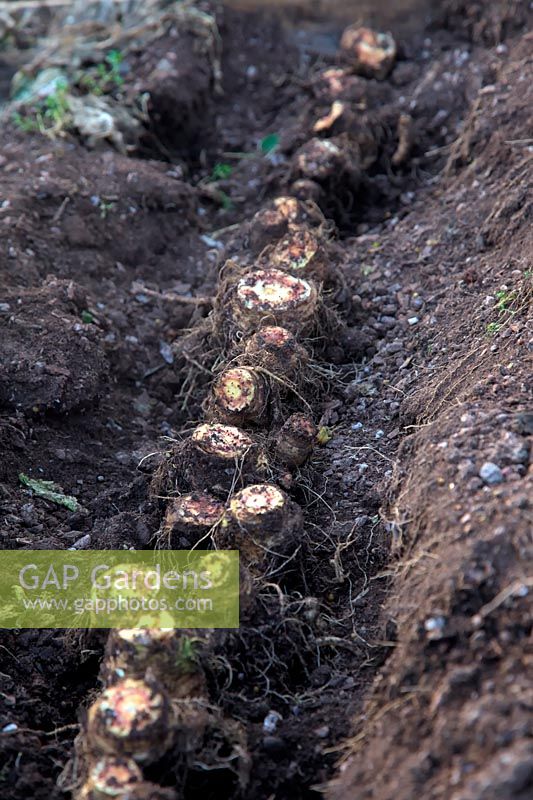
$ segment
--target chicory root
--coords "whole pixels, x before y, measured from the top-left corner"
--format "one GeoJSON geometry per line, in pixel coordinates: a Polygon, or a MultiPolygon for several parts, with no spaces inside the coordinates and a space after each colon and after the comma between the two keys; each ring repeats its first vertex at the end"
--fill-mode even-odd
{"type": "Polygon", "coordinates": [[[276,436],[275,441],[275,453],[278,460],[290,469],[297,467],[304,463],[310,455],[316,441],[318,430],[311,418],[302,413],[295,413],[288,418],[276,436]]]}
{"type": "Polygon", "coordinates": [[[164,688],[156,682],[126,678],[114,685],[106,688],[89,709],[87,719],[87,742],[89,750],[95,753],[129,757],[139,763],[149,763],[158,759],[165,750],[170,746],[174,732],[174,727],[170,702],[164,688]]]}
{"type": "Polygon", "coordinates": [[[369,28],[352,25],[345,29],[342,35],[340,43],[341,54],[344,62],[355,72],[365,76],[383,80],[389,73],[395,61],[397,51],[396,44],[390,33],[377,32],[369,28]]]}
{"type": "Polygon", "coordinates": [[[300,508],[281,490],[273,484],[258,484],[249,486],[238,492],[231,498],[226,514],[216,534],[216,544],[221,548],[239,549],[243,560],[249,568],[259,567],[271,555],[285,554],[293,547],[302,526],[302,516],[300,508]]]}
{"type": "Polygon", "coordinates": [[[175,459],[180,465],[186,485],[190,488],[200,490],[209,487],[214,494],[227,494],[232,488],[242,486],[250,479],[257,479],[262,474],[264,458],[257,442],[245,432],[234,426],[212,423],[203,423],[196,428],[189,440],[184,441],[176,454],[175,459]]]}
{"type": "Polygon", "coordinates": [[[163,524],[163,539],[171,549],[175,547],[191,547],[197,545],[221,519],[225,508],[221,502],[208,493],[196,491],[173,499],[168,504],[163,524]]]}
{"type": "Polygon", "coordinates": [[[215,382],[212,392],[212,399],[209,415],[223,422],[235,425],[243,425],[249,423],[259,424],[264,420],[267,408],[268,394],[268,385],[264,376],[246,367],[233,367],[222,372],[215,382]]]}
{"type": "Polygon", "coordinates": [[[313,282],[286,273],[276,269],[261,269],[250,272],[239,280],[234,290],[230,305],[230,313],[237,328],[244,331],[253,331],[265,324],[281,325],[294,332],[302,334],[311,330],[316,322],[317,312],[319,302],[317,288],[313,282]]]}

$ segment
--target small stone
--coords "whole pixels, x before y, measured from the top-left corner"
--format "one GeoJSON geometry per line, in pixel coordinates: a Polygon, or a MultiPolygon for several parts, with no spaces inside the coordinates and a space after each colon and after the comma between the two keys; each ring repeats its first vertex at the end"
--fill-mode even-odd
{"type": "Polygon", "coordinates": [[[86,549],[90,546],[91,540],[91,535],[87,534],[79,538],[68,550],[81,550],[86,549]]]}
{"type": "Polygon", "coordinates": [[[318,738],[324,739],[328,737],[330,730],[329,726],[325,725],[320,727],[315,730],[315,733],[318,738]]]}
{"type": "Polygon", "coordinates": [[[409,317],[407,321],[410,326],[414,326],[415,325],[419,322],[419,318],[416,316],[412,316],[414,317],[409,317]]]}
{"type": "Polygon", "coordinates": [[[354,431],[358,431],[363,429],[363,424],[360,422],[356,422],[351,425],[351,430],[354,431]]]}
{"type": "Polygon", "coordinates": [[[437,617],[431,617],[425,620],[424,626],[427,631],[430,631],[443,628],[445,624],[445,618],[441,616],[437,617]]]}
{"type": "Polygon", "coordinates": [[[174,355],[171,346],[166,342],[161,341],[159,345],[159,349],[160,353],[164,360],[168,364],[172,364],[174,360],[174,355]]]}
{"type": "Polygon", "coordinates": [[[401,352],[403,350],[403,346],[401,342],[399,341],[395,341],[388,344],[386,348],[387,352],[392,354],[401,352]]]}
{"type": "Polygon", "coordinates": [[[263,721],[263,729],[265,733],[270,734],[274,733],[279,723],[282,719],[282,715],[275,711],[269,711],[263,721]]]}
{"type": "Polygon", "coordinates": [[[18,728],[17,724],[13,723],[9,723],[2,728],[1,732],[4,733],[11,733],[17,730],[18,730],[18,728]]]}
{"type": "Polygon", "coordinates": [[[492,462],[485,462],[482,466],[479,472],[479,477],[488,485],[495,485],[503,482],[504,478],[502,471],[497,465],[492,462]]]}

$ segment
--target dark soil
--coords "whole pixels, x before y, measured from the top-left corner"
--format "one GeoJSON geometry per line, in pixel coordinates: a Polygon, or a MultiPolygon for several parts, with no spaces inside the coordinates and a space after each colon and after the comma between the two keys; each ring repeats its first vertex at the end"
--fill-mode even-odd
{"type": "MultiPolygon", "coordinates": [[[[185,780],[184,797],[302,800],[325,790],[330,798],[525,800],[533,789],[533,731],[531,725],[531,441],[533,434],[531,306],[531,33],[526,33],[527,3],[446,2],[408,28],[399,25],[399,61],[386,82],[323,73],[337,64],[312,33],[304,35],[267,13],[216,9],[222,47],[222,92],[217,91],[205,55],[186,37],[164,35],[134,56],[126,89],[151,92],[150,120],[136,150],[127,157],[106,144],[91,150],[73,136],[53,139],[24,133],[5,121],[0,152],[0,471],[1,549],[149,548],[161,524],[163,507],[149,486],[168,449],[198,421],[217,351],[198,364],[179,334],[204,327],[224,259],[248,252],[248,220],[270,198],[289,191],[295,177],[294,156],[338,98],[349,110],[325,136],[359,149],[359,175],[336,176],[322,185],[318,203],[340,231],[335,252],[343,281],[335,297],[348,329],[316,345],[324,391],[314,408],[318,422],[334,433],[289,490],[306,512],[302,551],[284,575],[265,584],[238,631],[221,636],[207,668],[210,700],[246,731],[251,776],[243,789],[231,769],[193,770],[184,778],[171,753],[150,776],[168,787],[185,780]],[[19,473],[56,481],[84,507],[76,514],[37,497],[19,483],[19,473]],[[409,118],[412,145],[396,162],[401,116],[409,118]],[[257,151],[262,138],[279,133],[280,147],[267,159],[257,151]],[[232,175],[210,182],[215,164],[230,160],[232,175]],[[262,726],[270,710],[281,716],[274,732],[262,726]]],[[[65,798],[56,781],[72,754],[81,711],[97,690],[105,634],[41,630],[0,632],[0,794],[8,800],[65,798]]]]}

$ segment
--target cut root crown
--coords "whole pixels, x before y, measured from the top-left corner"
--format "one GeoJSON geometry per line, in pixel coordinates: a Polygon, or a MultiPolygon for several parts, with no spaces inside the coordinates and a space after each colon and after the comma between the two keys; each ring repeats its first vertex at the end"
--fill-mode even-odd
{"type": "Polygon", "coordinates": [[[286,503],[286,495],[274,485],[266,484],[259,484],[247,487],[236,494],[230,501],[230,511],[236,521],[246,527],[252,527],[261,526],[266,516],[273,513],[277,513],[283,509],[286,503]]]}
{"type": "Polygon", "coordinates": [[[88,721],[88,736],[90,744],[96,751],[117,755],[126,755],[140,762],[156,760],[166,748],[170,731],[169,719],[170,709],[168,700],[163,690],[142,680],[126,678],[115,685],[107,688],[89,710],[88,721]]]}
{"type": "Polygon", "coordinates": [[[292,333],[284,328],[277,326],[265,326],[253,335],[246,344],[246,352],[251,353],[261,352],[266,349],[273,353],[281,351],[287,347],[296,343],[296,339],[292,333]]]}
{"type": "MultiPolygon", "coordinates": [[[[257,531],[263,528],[267,530],[272,519],[281,519],[287,505],[287,496],[278,487],[268,483],[261,483],[251,486],[247,486],[231,498],[229,506],[230,515],[237,524],[246,530],[257,531]]],[[[269,533],[274,532],[269,529],[269,533]]]]}
{"type": "Polygon", "coordinates": [[[171,628],[166,629],[148,628],[134,628],[132,629],[117,629],[114,633],[117,639],[127,645],[133,646],[137,650],[141,652],[153,648],[154,646],[165,645],[174,640],[176,636],[176,630],[171,628]]]}
{"type": "Polygon", "coordinates": [[[262,368],[276,376],[282,376],[286,378],[292,383],[298,383],[304,369],[308,365],[309,357],[304,347],[298,343],[296,337],[285,328],[277,326],[266,326],[261,328],[246,341],[244,347],[244,357],[246,362],[262,368]]]}
{"type": "Polygon", "coordinates": [[[170,533],[191,528],[199,530],[212,528],[220,519],[224,510],[223,504],[209,494],[197,492],[193,492],[174,499],[169,505],[167,509],[164,526],[170,533]]]}
{"type": "Polygon", "coordinates": [[[92,768],[82,794],[88,800],[108,800],[123,797],[127,792],[142,783],[142,774],[136,763],[132,759],[107,757],[98,760],[92,768]]]}
{"type": "Polygon", "coordinates": [[[250,243],[256,252],[284,234],[287,230],[288,226],[292,224],[309,224],[313,226],[320,226],[326,221],[315,203],[304,202],[292,196],[281,196],[274,200],[255,214],[250,223],[250,243]]]}
{"type": "Polygon", "coordinates": [[[297,151],[295,159],[297,169],[304,178],[321,181],[329,178],[338,177],[340,173],[344,172],[346,167],[344,154],[339,146],[332,141],[315,138],[310,140],[297,151]]]}
{"type": "Polygon", "coordinates": [[[349,26],[343,33],[340,44],[342,54],[345,60],[355,71],[367,76],[382,79],[388,75],[395,61],[397,49],[396,44],[391,34],[378,32],[366,27],[349,26]]]}
{"type": "Polygon", "coordinates": [[[304,275],[312,275],[320,280],[324,280],[327,270],[326,264],[319,259],[320,243],[317,236],[308,228],[302,225],[290,225],[287,233],[276,245],[268,257],[269,266],[284,271],[290,272],[299,276],[304,275]]]}
{"type": "Polygon", "coordinates": [[[209,424],[205,423],[198,426],[193,433],[191,438],[193,443],[201,450],[208,455],[223,459],[232,460],[243,457],[253,444],[253,440],[245,433],[236,427],[222,424],[209,424]]]}
{"type": "Polygon", "coordinates": [[[264,379],[249,369],[242,367],[236,367],[224,371],[217,381],[213,390],[214,400],[214,410],[228,421],[239,423],[248,422],[259,422],[266,409],[266,387],[264,379]]]}
{"type": "Polygon", "coordinates": [[[318,299],[317,289],[312,282],[294,276],[277,269],[262,269],[251,272],[238,282],[233,309],[236,322],[245,329],[258,326],[262,319],[268,318],[293,330],[300,330],[308,324],[316,314],[318,299]]]}
{"type": "Polygon", "coordinates": [[[264,574],[264,562],[276,557],[282,553],[286,553],[294,544],[297,532],[301,530],[302,517],[300,508],[294,504],[283,491],[273,484],[253,484],[238,492],[231,498],[227,513],[217,534],[217,544],[222,548],[240,549],[242,562],[253,572],[258,569],[264,574]]]}

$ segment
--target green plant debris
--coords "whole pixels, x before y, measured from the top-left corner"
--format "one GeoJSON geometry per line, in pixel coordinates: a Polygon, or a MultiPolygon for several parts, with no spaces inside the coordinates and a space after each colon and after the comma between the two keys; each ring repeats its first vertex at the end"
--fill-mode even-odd
{"type": "Polygon", "coordinates": [[[217,163],[214,167],[210,176],[209,181],[212,182],[228,179],[231,176],[233,169],[231,165],[224,163],[217,163]]]}
{"type": "Polygon", "coordinates": [[[123,54],[118,50],[113,50],[108,53],[103,62],[97,64],[94,70],[85,72],[79,80],[79,86],[95,96],[101,96],[105,94],[121,88],[124,83],[124,79],[121,74],[120,69],[124,59],[123,54]]]}
{"type": "Polygon", "coordinates": [[[83,323],[86,324],[90,324],[94,322],[94,317],[92,313],[87,310],[83,310],[81,314],[81,318],[83,323]]]}
{"type": "Polygon", "coordinates": [[[109,213],[115,209],[116,204],[112,201],[106,201],[102,200],[99,205],[100,211],[100,219],[106,219],[109,213]]]}
{"type": "Polygon", "coordinates": [[[62,506],[73,512],[82,510],[81,506],[75,497],[64,494],[61,487],[52,481],[31,478],[24,473],[20,473],[18,477],[20,482],[25,486],[30,489],[38,496],[62,506]]]}
{"type": "Polygon", "coordinates": [[[261,140],[260,145],[261,152],[265,155],[269,154],[276,150],[279,145],[280,141],[280,136],[274,133],[266,136],[261,140]]]}
{"type": "Polygon", "coordinates": [[[508,310],[508,307],[517,296],[515,291],[502,291],[504,290],[496,292],[497,303],[496,303],[495,309],[501,312],[508,310]]]}
{"type": "Polygon", "coordinates": [[[219,190],[217,199],[219,200],[220,204],[224,210],[233,210],[233,202],[228,194],[220,190],[219,190]]]}
{"type": "Polygon", "coordinates": [[[510,290],[505,287],[495,293],[496,302],[493,308],[497,313],[498,321],[489,322],[486,326],[486,330],[487,334],[492,336],[498,333],[502,329],[504,325],[510,322],[516,314],[522,310],[521,301],[522,289],[510,290]]]}
{"type": "Polygon", "coordinates": [[[318,444],[323,445],[327,444],[333,437],[333,432],[330,427],[326,426],[322,426],[319,430],[316,438],[318,444]]]}
{"type": "Polygon", "coordinates": [[[182,674],[195,672],[196,666],[196,658],[195,645],[194,641],[187,637],[184,637],[179,644],[179,651],[176,655],[176,665],[178,672],[182,673],[182,674]]]}
{"type": "Polygon", "coordinates": [[[59,80],[56,84],[55,91],[39,101],[32,110],[25,113],[15,112],[12,117],[14,124],[25,132],[39,132],[46,135],[53,135],[57,133],[64,127],[70,111],[67,92],[69,84],[64,80],[59,80]]]}

